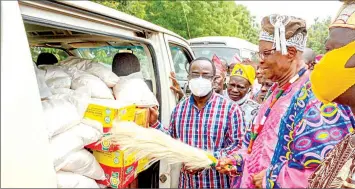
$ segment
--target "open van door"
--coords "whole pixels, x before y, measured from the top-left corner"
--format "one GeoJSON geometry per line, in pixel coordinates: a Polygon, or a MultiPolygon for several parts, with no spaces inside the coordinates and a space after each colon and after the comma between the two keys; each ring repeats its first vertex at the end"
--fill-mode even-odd
{"type": "MultiPolygon", "coordinates": [[[[188,68],[190,63],[194,58],[193,52],[186,41],[177,37],[166,34],[164,34],[164,38],[166,47],[168,53],[171,70],[175,72],[178,81],[180,85],[186,94],[188,80],[187,82],[188,68]]],[[[159,177],[159,188],[178,188],[179,182],[179,177],[181,168],[181,164],[168,165],[164,160],[160,160],[159,177]]]]}
{"type": "Polygon", "coordinates": [[[170,35],[166,34],[164,35],[166,46],[167,46],[170,63],[172,70],[176,73],[176,77],[181,87],[185,92],[185,93],[188,92],[187,86],[188,82],[187,80],[189,64],[194,59],[194,55],[187,41],[181,39],[170,35]]]}
{"type": "Polygon", "coordinates": [[[36,78],[23,21],[17,1],[1,1],[1,89],[2,93],[1,98],[1,182],[1,188],[57,188],[56,177],[52,161],[49,150],[49,142],[43,117],[44,117],[36,78]]]}

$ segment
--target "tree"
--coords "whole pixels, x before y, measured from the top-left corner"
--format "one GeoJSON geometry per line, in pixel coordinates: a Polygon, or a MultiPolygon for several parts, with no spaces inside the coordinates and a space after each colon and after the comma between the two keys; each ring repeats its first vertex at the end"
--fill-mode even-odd
{"type": "Polygon", "coordinates": [[[312,24],[308,30],[308,37],[307,46],[312,49],[312,50],[318,54],[324,54],[325,52],[325,43],[327,38],[329,34],[329,32],[328,28],[331,22],[331,17],[329,16],[328,18],[321,20],[318,18],[315,19],[314,24],[312,24]]]}
{"type": "Polygon", "coordinates": [[[133,1],[121,0],[117,1],[103,0],[93,0],[93,1],[148,21],[161,26],[175,32],[183,37],[188,39],[197,37],[210,36],[232,36],[245,39],[253,43],[257,43],[258,39],[258,29],[254,17],[252,17],[246,7],[242,5],[237,5],[232,1],[178,1],[174,0],[168,1],[133,1]]]}

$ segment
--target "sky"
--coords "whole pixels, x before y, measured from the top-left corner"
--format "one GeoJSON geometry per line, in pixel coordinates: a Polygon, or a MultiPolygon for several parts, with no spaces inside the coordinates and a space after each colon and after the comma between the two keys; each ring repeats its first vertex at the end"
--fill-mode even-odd
{"type": "Polygon", "coordinates": [[[235,0],[236,4],[241,4],[246,6],[253,16],[256,16],[256,22],[260,23],[262,18],[264,16],[276,13],[279,14],[290,15],[302,18],[306,20],[307,26],[311,25],[316,17],[323,19],[327,18],[327,16],[335,17],[338,10],[341,7],[342,3],[338,1],[252,1],[247,1],[236,1],[235,0]]]}

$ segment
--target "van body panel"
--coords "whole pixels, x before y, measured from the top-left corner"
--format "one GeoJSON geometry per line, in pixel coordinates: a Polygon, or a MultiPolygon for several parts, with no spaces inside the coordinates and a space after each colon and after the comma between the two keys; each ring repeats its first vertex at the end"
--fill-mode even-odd
{"type": "Polygon", "coordinates": [[[49,141],[43,117],[44,117],[33,64],[27,40],[24,26],[17,1],[1,1],[1,33],[1,89],[2,93],[1,100],[1,169],[1,188],[57,188],[56,177],[53,165],[53,160],[49,152],[49,141]]]}
{"type": "Polygon", "coordinates": [[[117,19],[117,21],[121,21],[122,26],[125,23],[132,26],[139,26],[139,27],[149,31],[153,31],[165,33],[176,37],[180,39],[185,41],[186,44],[187,42],[184,38],[173,32],[162,27],[149,22],[138,18],[128,14],[123,13],[111,8],[92,2],[88,1],[56,1],[58,2],[81,9],[91,12],[106,16],[112,18],[117,19]]]}
{"type": "MultiPolygon", "coordinates": [[[[88,36],[77,36],[81,38],[90,39],[90,34],[99,35],[102,41],[132,41],[146,44],[144,49],[153,61],[153,68],[156,75],[152,79],[154,91],[160,101],[160,120],[165,127],[169,126],[171,113],[176,104],[177,100],[170,88],[172,83],[169,78],[170,72],[175,70],[169,47],[169,43],[181,46],[188,52],[191,60],[194,58],[193,53],[186,40],[174,33],[161,27],[135,17],[95,3],[87,1],[6,1],[0,3],[6,11],[1,12],[3,33],[1,43],[4,55],[0,57],[2,61],[2,90],[4,90],[2,104],[2,146],[4,154],[2,160],[2,187],[56,187],[56,177],[49,151],[49,143],[44,122],[42,108],[28,41],[53,42],[66,39],[58,37],[46,37],[41,41],[40,37],[26,36],[24,22],[37,25],[70,30],[84,33],[88,36]],[[30,113],[19,113],[19,108],[23,109],[31,107],[30,113]],[[24,144],[18,141],[26,141],[27,145],[37,148],[23,148],[24,144]],[[19,174],[17,170],[21,170],[21,175],[28,175],[20,178],[22,182],[18,182],[19,174]],[[22,129],[19,134],[15,133],[13,128],[22,129]],[[26,88],[20,84],[26,80],[26,88]],[[19,114],[23,117],[18,119],[19,114]],[[140,33],[146,35],[136,35],[140,33]]],[[[158,183],[160,188],[178,187],[180,165],[169,165],[161,160],[159,177],[164,174],[168,176],[167,181],[158,183]]]]}

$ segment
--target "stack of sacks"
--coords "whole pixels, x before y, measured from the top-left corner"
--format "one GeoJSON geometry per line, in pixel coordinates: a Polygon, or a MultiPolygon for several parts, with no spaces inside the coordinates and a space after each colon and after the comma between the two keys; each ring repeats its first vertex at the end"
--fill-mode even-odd
{"type": "Polygon", "coordinates": [[[121,77],[119,79],[118,83],[114,86],[113,90],[116,100],[129,104],[136,104],[137,106],[144,107],[159,106],[159,104],[153,92],[152,92],[144,81],[143,76],[140,71],[127,76],[121,77]]]}
{"type": "Polygon", "coordinates": [[[68,93],[71,89],[75,90],[81,87],[86,87],[90,88],[91,92],[91,97],[101,99],[114,99],[113,94],[111,88],[115,86],[119,79],[109,68],[100,63],[90,60],[74,57],[69,57],[69,58],[57,64],[53,65],[40,65],[39,68],[45,71],[45,81],[52,93],[57,94],[68,93]]]}
{"type": "Polygon", "coordinates": [[[103,128],[102,124],[96,121],[83,119],[85,113],[91,98],[108,99],[113,99],[112,90],[108,87],[113,87],[118,81],[118,77],[108,68],[98,63],[92,61],[75,58],[70,59],[55,65],[43,65],[39,67],[40,69],[35,68],[41,97],[44,116],[50,142],[50,151],[53,157],[53,161],[54,167],[57,172],[57,185],[61,188],[100,188],[95,180],[106,180],[104,172],[95,158],[90,152],[84,149],[84,146],[97,142],[103,135],[103,128]]]}
{"type": "Polygon", "coordinates": [[[56,94],[48,97],[46,100],[42,101],[42,105],[50,143],[50,153],[52,154],[54,167],[57,172],[57,181],[58,187],[72,188],[77,187],[92,188],[96,188],[100,187],[96,184],[95,180],[104,180],[105,176],[103,171],[100,166],[91,153],[84,149],[85,145],[98,141],[102,137],[103,133],[101,124],[97,122],[88,124],[88,120],[82,120],[85,111],[88,105],[90,94],[86,88],[81,88],[66,94],[56,94]]]}

